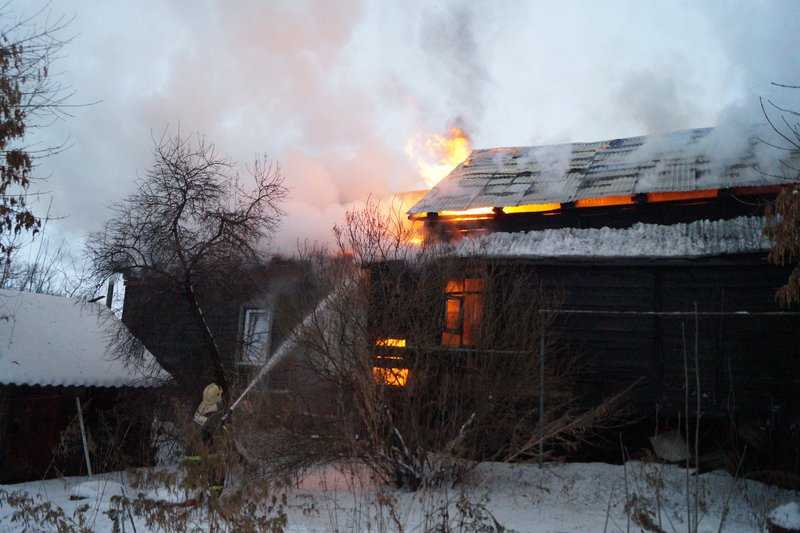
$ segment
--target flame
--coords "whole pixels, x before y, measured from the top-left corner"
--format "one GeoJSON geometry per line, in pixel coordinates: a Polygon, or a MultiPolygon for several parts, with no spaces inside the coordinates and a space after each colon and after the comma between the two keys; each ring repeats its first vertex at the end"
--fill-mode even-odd
{"type": "Polygon", "coordinates": [[[471,152],[471,145],[469,137],[460,127],[450,127],[445,135],[433,134],[428,136],[418,135],[411,139],[406,146],[406,153],[416,164],[421,175],[428,186],[433,187],[468,157],[471,152]]]}
{"type": "Polygon", "coordinates": [[[381,200],[380,205],[382,214],[393,226],[397,221],[402,224],[404,236],[403,242],[412,246],[423,246],[425,238],[423,224],[424,216],[420,219],[407,218],[406,214],[408,210],[425,196],[429,192],[429,188],[424,190],[407,191],[395,193],[381,200]]]}
{"type": "Polygon", "coordinates": [[[395,368],[373,367],[372,372],[374,381],[378,384],[386,385],[396,387],[404,387],[407,383],[409,375],[409,368],[395,368]]]}
{"type": "Polygon", "coordinates": [[[560,203],[540,203],[538,204],[528,204],[517,206],[509,206],[501,208],[505,214],[528,213],[534,213],[552,211],[556,211],[562,208],[560,203]]]}
{"type": "Polygon", "coordinates": [[[384,338],[376,340],[376,346],[397,347],[406,347],[406,339],[392,338],[384,338]]]}
{"type": "Polygon", "coordinates": [[[653,203],[673,201],[686,200],[703,199],[716,198],[719,194],[719,189],[712,189],[710,190],[705,190],[678,192],[655,192],[646,194],[646,199],[648,203],[653,203]]]}
{"type": "Polygon", "coordinates": [[[471,216],[490,215],[494,214],[494,208],[490,207],[483,207],[479,208],[475,208],[464,210],[455,211],[449,210],[444,210],[439,212],[439,217],[447,217],[451,216],[458,217],[462,217],[466,218],[471,216]]]}

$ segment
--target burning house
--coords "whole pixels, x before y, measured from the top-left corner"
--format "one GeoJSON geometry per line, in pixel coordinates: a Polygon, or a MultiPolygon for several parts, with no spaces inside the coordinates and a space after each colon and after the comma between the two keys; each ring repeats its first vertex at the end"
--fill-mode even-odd
{"type": "MultiPolygon", "coordinates": [[[[441,281],[424,335],[398,318],[373,321],[375,378],[400,390],[414,377],[404,362],[419,344],[434,345],[444,355],[483,350],[488,358],[492,347],[479,339],[503,302],[486,297],[490,284],[497,295],[512,276],[527,275],[526,284],[558,294],[552,315],[543,333],[550,341],[545,349],[577,354],[582,362],[578,391],[586,402],[598,401],[636,382],[629,401],[641,415],[677,416],[685,411],[687,394],[693,407],[700,404],[704,419],[757,420],[760,428],[800,417],[800,345],[796,334],[800,319],[798,310],[778,307],[775,290],[785,283],[790,270],[767,263],[770,242],[763,236],[765,207],[786,185],[796,182],[764,169],[755,140],[736,153],[720,156],[713,128],[654,136],[560,145],[475,150],[407,212],[411,220],[424,226],[426,241],[448,249],[441,259],[455,275],[441,281]]],[[[413,276],[413,265],[384,262],[369,266],[375,284],[388,277],[413,276]]],[[[402,318],[402,294],[388,303],[372,298],[371,311],[402,318]]]]}

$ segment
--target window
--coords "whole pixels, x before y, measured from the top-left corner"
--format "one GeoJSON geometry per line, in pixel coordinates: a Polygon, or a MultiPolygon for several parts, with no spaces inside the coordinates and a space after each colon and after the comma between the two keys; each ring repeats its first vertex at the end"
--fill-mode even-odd
{"type": "Polygon", "coordinates": [[[452,347],[469,347],[477,344],[482,318],[483,295],[484,283],[482,279],[474,278],[449,280],[445,287],[444,330],[442,334],[442,345],[452,347]]]}
{"type": "MultiPolygon", "coordinates": [[[[401,388],[406,386],[409,376],[409,369],[402,367],[376,366],[372,368],[373,379],[378,384],[401,388]]],[[[382,348],[406,348],[407,343],[405,338],[377,338],[374,346],[382,348]]],[[[392,362],[388,364],[398,364],[403,362],[404,356],[390,353],[389,354],[383,353],[374,357],[379,363],[392,362]]]]}
{"type": "Polygon", "coordinates": [[[270,309],[262,308],[248,308],[244,310],[242,334],[242,358],[244,363],[253,363],[262,362],[268,357],[272,320],[272,313],[270,309]]]}
{"type": "Polygon", "coordinates": [[[396,368],[372,367],[373,378],[376,383],[401,388],[407,384],[409,373],[409,369],[405,368],[396,368]]]}

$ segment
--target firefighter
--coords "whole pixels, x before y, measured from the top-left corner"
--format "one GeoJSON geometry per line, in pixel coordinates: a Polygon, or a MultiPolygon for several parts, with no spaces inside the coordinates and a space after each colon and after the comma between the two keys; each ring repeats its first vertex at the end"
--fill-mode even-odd
{"type": "MultiPolygon", "coordinates": [[[[225,458],[218,453],[214,453],[214,438],[224,426],[227,416],[227,410],[223,408],[222,393],[222,388],[215,383],[211,383],[204,388],[201,402],[195,412],[193,420],[199,429],[201,440],[209,452],[208,460],[205,464],[205,469],[210,469],[209,490],[214,495],[219,495],[224,486],[225,474],[224,462],[225,458]]],[[[194,463],[201,466],[204,462],[200,455],[187,457],[189,463],[194,463]]]]}
{"type": "Polygon", "coordinates": [[[211,383],[204,388],[202,400],[195,412],[193,420],[199,426],[201,438],[204,444],[210,447],[213,443],[214,434],[222,427],[226,413],[222,406],[222,396],[223,390],[215,383],[211,383]]]}

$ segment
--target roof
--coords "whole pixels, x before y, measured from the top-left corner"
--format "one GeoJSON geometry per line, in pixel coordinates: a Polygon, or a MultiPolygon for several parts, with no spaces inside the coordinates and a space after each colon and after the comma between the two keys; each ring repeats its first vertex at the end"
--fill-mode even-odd
{"type": "Polygon", "coordinates": [[[748,253],[761,253],[769,250],[771,243],[764,235],[765,218],[761,217],[741,217],[728,220],[705,220],[669,225],[639,223],[624,229],[599,228],[587,229],[564,228],[512,233],[501,232],[485,234],[478,237],[466,237],[457,243],[454,250],[456,255],[484,255],[492,257],[562,257],[566,258],[585,257],[651,257],[656,258],[717,256],[748,253]]]}
{"type": "MultiPolygon", "coordinates": [[[[110,353],[109,341],[117,331],[116,326],[124,327],[111,311],[101,305],[64,297],[7,290],[0,290],[0,385],[119,387],[144,387],[158,385],[157,381],[126,365],[110,353]]],[[[146,351],[145,362],[154,364],[153,356],[146,351]]],[[[159,377],[167,377],[163,371],[159,377]]]]}
{"type": "MultiPolygon", "coordinates": [[[[773,166],[776,151],[757,141],[755,134],[734,139],[726,131],[704,128],[674,132],[664,135],[635,137],[586,143],[574,143],[545,146],[496,148],[473,150],[469,157],[438,184],[418,203],[409,210],[409,214],[552,203],[567,203],[582,199],[612,196],[627,196],[655,192],[677,192],[784,184],[788,181],[779,175],[768,175],[764,170],[779,174],[775,166],[765,170],[764,160],[768,158],[773,166]]],[[[797,164],[800,154],[792,151],[788,156],[797,164]]]]}

